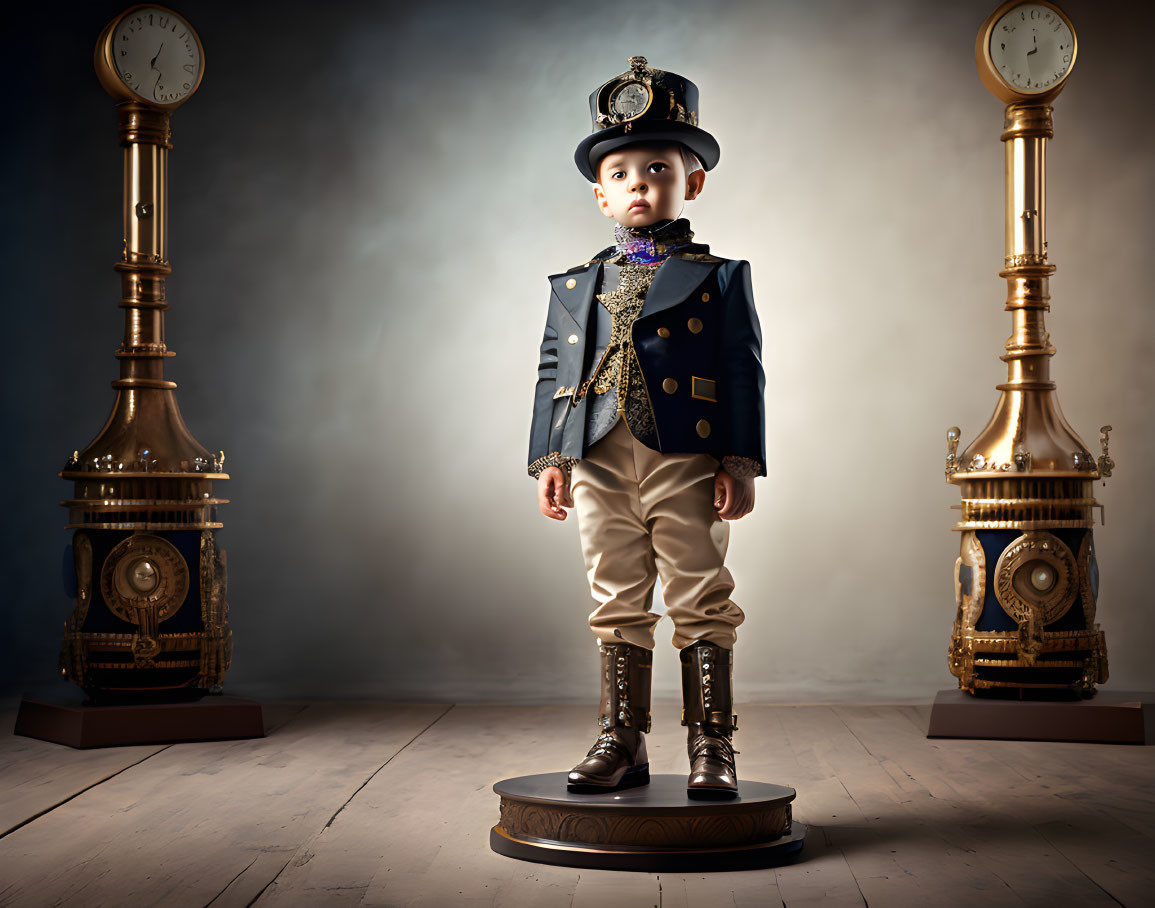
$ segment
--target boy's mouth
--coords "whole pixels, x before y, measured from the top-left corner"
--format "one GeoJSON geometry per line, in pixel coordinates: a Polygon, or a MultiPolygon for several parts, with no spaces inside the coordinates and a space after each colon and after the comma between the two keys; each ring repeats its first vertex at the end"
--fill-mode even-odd
{"type": "Polygon", "coordinates": [[[642,209],[651,207],[647,200],[639,198],[633,201],[629,207],[630,212],[636,209],[642,209]]]}

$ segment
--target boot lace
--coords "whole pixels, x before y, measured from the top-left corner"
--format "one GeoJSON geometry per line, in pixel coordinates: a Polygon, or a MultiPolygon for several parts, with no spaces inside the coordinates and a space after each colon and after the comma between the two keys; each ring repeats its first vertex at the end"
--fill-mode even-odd
{"type": "Polygon", "coordinates": [[[588,753],[587,757],[608,755],[615,750],[627,758],[631,757],[628,747],[614,735],[612,729],[607,728],[600,733],[588,753]]]}
{"type": "Polygon", "coordinates": [[[703,757],[716,759],[733,766],[735,754],[740,752],[734,750],[732,743],[727,737],[704,731],[696,737],[691,754],[691,760],[696,760],[703,757]]]}

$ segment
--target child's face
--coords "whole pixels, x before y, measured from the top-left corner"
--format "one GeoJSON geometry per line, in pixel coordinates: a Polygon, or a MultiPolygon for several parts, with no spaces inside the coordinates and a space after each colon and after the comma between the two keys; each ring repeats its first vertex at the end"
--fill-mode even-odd
{"type": "Polygon", "coordinates": [[[681,213],[684,201],[697,197],[704,182],[704,171],[696,171],[687,179],[680,147],[672,144],[654,145],[639,144],[612,151],[601,160],[598,169],[598,182],[594,188],[595,198],[604,214],[626,227],[645,227],[662,220],[675,219],[681,213]]]}

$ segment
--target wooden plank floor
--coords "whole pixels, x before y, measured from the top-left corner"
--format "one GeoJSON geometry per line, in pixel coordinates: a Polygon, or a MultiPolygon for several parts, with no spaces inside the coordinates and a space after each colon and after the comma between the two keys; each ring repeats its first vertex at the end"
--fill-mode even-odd
{"type": "MultiPolygon", "coordinates": [[[[585,871],[519,862],[490,853],[487,834],[498,813],[492,782],[504,777],[566,768],[581,757],[593,736],[592,708],[319,702],[269,705],[270,735],[259,740],[78,751],[9,734],[0,739],[0,905],[163,906],[450,906],[800,906],[1149,905],[1155,903],[1155,747],[925,739],[929,707],[844,705],[743,707],[737,739],[741,774],[797,788],[795,817],[810,826],[801,861],[772,870],[690,875],[585,871]]],[[[675,706],[658,706],[649,743],[654,772],[685,772],[684,746],[675,706]]]]}

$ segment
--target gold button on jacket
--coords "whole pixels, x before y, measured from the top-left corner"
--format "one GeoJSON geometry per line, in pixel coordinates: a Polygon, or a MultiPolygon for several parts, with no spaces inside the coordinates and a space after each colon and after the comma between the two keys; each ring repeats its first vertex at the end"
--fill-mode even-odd
{"type": "Polygon", "coordinates": [[[662,385],[663,390],[668,394],[673,394],[677,391],[678,384],[676,380],[672,378],[667,378],[663,380],[662,385]]]}
{"type": "Polygon", "coordinates": [[[701,320],[695,317],[688,319],[687,326],[691,333],[696,334],[700,333],[703,329],[703,324],[701,320]]]}
{"type": "Polygon", "coordinates": [[[664,339],[668,339],[671,335],[669,329],[663,326],[657,329],[657,334],[664,339]]]}
{"type": "Polygon", "coordinates": [[[701,419],[697,423],[695,427],[697,434],[703,439],[708,437],[711,432],[711,427],[709,421],[705,419],[701,419]]]}

